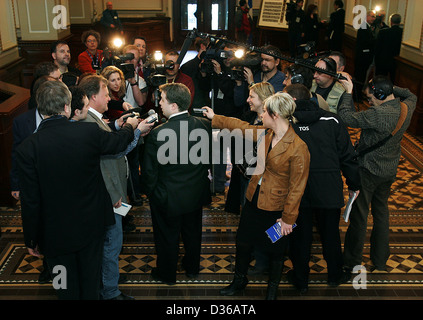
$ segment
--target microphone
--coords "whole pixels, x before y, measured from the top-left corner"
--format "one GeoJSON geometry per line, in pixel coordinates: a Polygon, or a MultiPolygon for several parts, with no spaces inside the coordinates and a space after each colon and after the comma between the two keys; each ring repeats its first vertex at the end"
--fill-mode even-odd
{"type": "Polygon", "coordinates": [[[157,113],[155,113],[151,114],[146,120],[146,123],[150,124],[150,123],[154,122],[158,122],[158,117],[157,113]]]}
{"type": "Polygon", "coordinates": [[[139,118],[144,119],[151,115],[155,114],[155,111],[152,109],[151,109],[146,113],[141,115],[137,112],[133,112],[132,109],[127,111],[131,111],[131,113],[127,114],[129,115],[124,118],[125,119],[129,117],[133,117],[135,116],[139,118]]]}
{"type": "Polygon", "coordinates": [[[194,108],[192,109],[194,113],[202,113],[207,110],[203,108],[194,108]]]}

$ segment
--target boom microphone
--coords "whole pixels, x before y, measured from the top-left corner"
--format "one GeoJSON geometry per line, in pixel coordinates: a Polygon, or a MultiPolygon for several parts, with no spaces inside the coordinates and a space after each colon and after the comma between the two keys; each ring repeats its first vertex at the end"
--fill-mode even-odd
{"type": "Polygon", "coordinates": [[[195,39],[196,35],[196,30],[194,30],[187,34],[187,38],[185,39],[183,44],[178,58],[176,62],[176,64],[178,64],[180,65],[184,58],[187,52],[190,48],[194,39],[195,39]]]}

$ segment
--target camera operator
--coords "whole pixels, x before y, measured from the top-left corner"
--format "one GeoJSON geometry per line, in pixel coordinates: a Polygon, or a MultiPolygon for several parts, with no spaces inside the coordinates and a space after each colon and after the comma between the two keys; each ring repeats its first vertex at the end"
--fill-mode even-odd
{"type": "Polygon", "coordinates": [[[191,103],[190,107],[191,109],[195,93],[195,89],[193,81],[191,77],[183,73],[180,69],[180,65],[176,63],[179,57],[179,52],[175,50],[171,50],[165,53],[165,63],[173,62],[173,68],[166,68],[165,73],[166,78],[168,83],[181,83],[187,86],[190,91],[191,95],[191,103]]]}
{"type": "MultiPolygon", "coordinates": [[[[248,95],[249,87],[256,83],[263,82],[267,82],[271,84],[274,88],[275,92],[282,92],[284,86],[285,74],[277,69],[280,63],[280,59],[267,54],[262,53],[261,56],[262,62],[261,60],[260,70],[254,74],[250,68],[244,66],[244,75],[245,81],[241,81],[237,80],[236,83],[237,84],[234,91],[234,95],[235,101],[246,101],[248,95]]],[[[276,47],[272,45],[268,45],[263,48],[263,51],[277,56],[281,56],[281,51],[276,47]]]]}
{"type": "MultiPolygon", "coordinates": [[[[239,117],[242,113],[242,106],[236,106],[234,95],[235,81],[232,80],[230,76],[231,68],[231,61],[234,55],[235,46],[227,43],[223,50],[227,55],[228,57],[224,59],[217,58],[203,61],[200,68],[200,73],[203,79],[201,82],[201,89],[209,93],[213,87],[214,111],[216,114],[234,117],[239,117]]],[[[219,164],[213,164],[213,176],[214,182],[211,188],[212,193],[225,193],[226,173],[227,162],[226,157],[227,152],[221,146],[220,153],[221,156],[219,164]]]]}
{"type": "Polygon", "coordinates": [[[133,64],[135,70],[132,77],[125,75],[126,83],[126,92],[124,100],[130,104],[134,107],[140,107],[144,105],[147,99],[147,92],[148,90],[146,81],[141,77],[140,77],[136,71],[140,59],[140,55],[139,50],[135,45],[128,45],[124,47],[123,52],[124,55],[133,54],[134,58],[123,62],[133,64]]]}
{"type": "Polygon", "coordinates": [[[195,90],[192,106],[194,108],[201,108],[205,105],[209,105],[209,96],[208,94],[210,90],[208,86],[204,87],[202,84],[203,80],[200,70],[201,70],[200,66],[202,59],[206,52],[210,41],[208,38],[204,39],[200,37],[197,37],[194,43],[194,45],[198,53],[194,58],[181,65],[180,70],[183,73],[191,77],[194,84],[195,90]]]}

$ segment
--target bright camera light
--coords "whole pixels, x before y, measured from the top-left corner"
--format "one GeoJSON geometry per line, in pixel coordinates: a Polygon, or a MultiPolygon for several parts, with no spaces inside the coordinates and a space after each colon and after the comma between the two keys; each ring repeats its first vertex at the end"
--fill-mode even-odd
{"type": "Polygon", "coordinates": [[[381,7],[380,6],[376,6],[375,9],[376,13],[377,12],[381,11],[381,7]]]}
{"type": "Polygon", "coordinates": [[[121,38],[115,38],[113,41],[113,43],[114,47],[119,48],[123,45],[123,42],[121,38]]]}
{"type": "Polygon", "coordinates": [[[238,59],[243,57],[245,53],[244,50],[240,49],[239,49],[235,51],[235,57],[238,58],[238,59]]]}
{"type": "Polygon", "coordinates": [[[157,61],[161,61],[163,59],[163,55],[161,51],[155,51],[154,55],[154,59],[157,61]]]}

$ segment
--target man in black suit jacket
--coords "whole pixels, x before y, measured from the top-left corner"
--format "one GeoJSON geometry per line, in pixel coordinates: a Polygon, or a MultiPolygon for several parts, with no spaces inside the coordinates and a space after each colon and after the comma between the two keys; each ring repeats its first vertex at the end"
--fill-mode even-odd
{"type": "Polygon", "coordinates": [[[183,84],[177,83],[171,83],[160,86],[161,96],[160,106],[164,116],[168,118],[167,122],[153,129],[146,140],[142,167],[142,179],[150,204],[157,257],[157,268],[152,270],[152,275],[155,280],[174,285],[176,278],[180,234],[184,243],[185,253],[182,263],[188,277],[195,277],[199,273],[202,230],[202,206],[210,202],[210,182],[208,178],[209,160],[209,148],[211,144],[211,123],[206,119],[192,116],[187,112],[191,102],[190,90],[183,84]],[[199,153],[201,158],[198,164],[193,157],[197,157],[199,153]],[[196,147],[201,147],[198,154],[196,147]]]}
{"type": "Polygon", "coordinates": [[[19,172],[23,227],[25,242],[30,254],[39,257],[41,251],[54,275],[59,272],[54,268],[59,265],[61,283],[52,282],[60,299],[98,299],[101,279],[100,274],[105,227],[114,223],[113,208],[100,169],[100,156],[104,154],[113,154],[123,151],[133,138],[133,130],[138,124],[137,119],[128,119],[126,124],[120,131],[111,133],[100,130],[96,124],[67,121],[71,111],[71,94],[65,85],[58,81],[48,81],[41,85],[37,93],[38,108],[44,119],[36,131],[17,148],[17,160],[19,172]],[[65,274],[60,266],[64,267],[65,274]]]}
{"type": "Polygon", "coordinates": [[[372,11],[367,11],[366,22],[364,22],[360,28],[357,33],[355,52],[354,65],[354,75],[356,83],[356,93],[360,101],[362,98],[363,92],[362,92],[365,82],[366,84],[367,73],[374,59],[375,39],[375,28],[373,24],[376,18],[376,14],[372,11]]]}
{"type": "Polygon", "coordinates": [[[342,0],[338,0],[334,2],[334,7],[335,11],[331,13],[330,18],[328,29],[329,46],[331,51],[338,51],[342,52],[342,47],[343,37],[345,29],[345,11],[343,8],[344,5],[342,0]]]}
{"type": "Polygon", "coordinates": [[[401,23],[401,16],[398,14],[393,14],[390,18],[391,27],[382,29],[379,32],[376,40],[375,51],[375,75],[389,75],[393,84],[395,80],[396,62],[395,57],[400,54],[403,30],[400,25],[401,23]]]}

